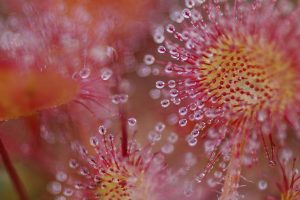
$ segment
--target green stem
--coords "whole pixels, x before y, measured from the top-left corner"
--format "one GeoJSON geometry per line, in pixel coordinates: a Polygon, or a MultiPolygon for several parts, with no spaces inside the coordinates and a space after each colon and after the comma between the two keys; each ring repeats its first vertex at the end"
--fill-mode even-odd
{"type": "Polygon", "coordinates": [[[20,200],[28,200],[28,199],[23,186],[19,177],[10,159],[7,151],[0,137],[0,154],[3,161],[5,167],[12,181],[16,191],[18,194],[20,200]]]}

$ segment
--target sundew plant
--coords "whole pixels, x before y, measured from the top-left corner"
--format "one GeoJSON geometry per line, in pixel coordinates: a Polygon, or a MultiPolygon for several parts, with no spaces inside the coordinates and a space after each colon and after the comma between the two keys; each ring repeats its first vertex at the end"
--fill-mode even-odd
{"type": "Polygon", "coordinates": [[[299,148],[300,130],[300,22],[300,6],[298,0],[87,0],[0,0],[0,200],[11,200],[185,200],[300,200],[299,148]]]}

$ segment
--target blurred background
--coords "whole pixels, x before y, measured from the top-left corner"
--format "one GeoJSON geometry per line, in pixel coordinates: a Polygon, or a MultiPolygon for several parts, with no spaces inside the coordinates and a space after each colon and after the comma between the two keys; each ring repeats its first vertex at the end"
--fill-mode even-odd
{"type": "MultiPolygon", "coordinates": [[[[48,102],[45,110],[38,108],[34,114],[23,112],[16,117],[10,118],[0,122],[0,136],[24,185],[30,199],[37,200],[54,199],[49,190],[49,183],[55,179],[55,172],[68,163],[70,156],[68,140],[79,140],[84,144],[88,144],[90,135],[96,134],[99,124],[105,124],[112,130],[117,133],[120,127],[120,122],[118,118],[118,109],[113,102],[118,94],[127,94],[126,115],[136,119],[137,139],[142,144],[147,143],[149,133],[159,121],[166,125],[162,138],[155,147],[158,151],[167,143],[168,137],[174,133],[180,138],[174,145],[174,150],[166,154],[166,161],[171,168],[177,169],[184,164],[187,155],[192,155],[197,161],[197,166],[186,179],[191,178],[206,165],[207,159],[199,149],[189,147],[185,140],[186,134],[191,127],[180,128],[173,124],[175,108],[162,109],[159,98],[161,94],[155,87],[156,81],[168,79],[159,75],[162,68],[158,66],[148,66],[143,62],[146,54],[156,54],[157,45],[153,41],[153,35],[155,28],[168,23],[171,13],[175,10],[183,9],[184,1],[172,0],[101,0],[92,1],[86,0],[54,0],[50,1],[26,0],[0,0],[0,61],[3,67],[10,65],[19,70],[28,70],[31,66],[40,67],[44,65],[50,66],[65,76],[69,77],[78,76],[83,80],[85,76],[94,77],[103,76],[100,82],[79,81],[79,86],[86,85],[101,96],[101,105],[79,99],[77,103],[70,103],[59,105],[48,102]],[[64,44],[59,43],[59,38],[64,38],[64,44]],[[114,78],[110,78],[111,73],[114,78]]],[[[279,197],[275,182],[281,178],[272,174],[279,174],[277,169],[268,167],[265,155],[261,153],[258,165],[244,171],[240,192],[245,195],[244,199],[249,200],[255,199],[259,200],[267,199],[269,195],[279,197]]],[[[0,200],[17,200],[18,196],[6,171],[0,159],[0,200]]],[[[200,183],[199,190],[205,193],[203,199],[216,199],[221,185],[209,188],[206,183],[200,183]]],[[[298,139],[292,134],[288,135],[289,148],[295,152],[299,152],[298,139]]],[[[17,80],[11,77],[13,81],[23,84],[22,80],[17,80]]],[[[60,95],[54,91],[52,95],[60,95]]],[[[2,93],[0,98],[6,98],[2,93]]],[[[294,0],[292,6],[298,2],[294,0]]],[[[62,82],[61,87],[65,86],[62,82]]]]}

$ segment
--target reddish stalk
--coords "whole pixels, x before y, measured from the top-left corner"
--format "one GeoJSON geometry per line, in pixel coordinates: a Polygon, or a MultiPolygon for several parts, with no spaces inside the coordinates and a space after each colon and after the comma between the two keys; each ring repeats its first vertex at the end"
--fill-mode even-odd
{"type": "Polygon", "coordinates": [[[17,173],[9,157],[7,150],[6,150],[4,145],[0,137],[0,154],[3,161],[5,167],[11,179],[16,190],[20,200],[28,200],[27,195],[26,196],[25,190],[17,173]]]}
{"type": "MultiPolygon", "coordinates": [[[[118,108],[120,124],[121,128],[121,147],[122,155],[124,158],[128,157],[128,140],[127,123],[127,118],[126,113],[124,109],[124,105],[121,103],[118,108]]],[[[117,93],[120,93],[121,91],[120,86],[121,76],[119,75],[120,76],[116,76],[116,89],[117,93]]],[[[114,60],[117,60],[117,55],[115,54],[113,54],[114,58],[114,60]]]]}
{"type": "Polygon", "coordinates": [[[122,155],[123,157],[127,157],[128,155],[128,137],[127,126],[126,117],[126,113],[125,113],[123,108],[121,104],[119,107],[119,114],[121,126],[121,134],[122,132],[121,143],[122,155]]]}

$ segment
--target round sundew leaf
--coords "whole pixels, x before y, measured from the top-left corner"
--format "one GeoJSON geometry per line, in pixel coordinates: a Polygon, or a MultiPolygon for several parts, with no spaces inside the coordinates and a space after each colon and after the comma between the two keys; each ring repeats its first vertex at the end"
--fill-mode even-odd
{"type": "Polygon", "coordinates": [[[79,86],[77,82],[69,77],[64,77],[56,72],[52,71],[41,72],[37,71],[32,71],[22,72],[12,69],[0,69],[0,121],[16,118],[22,116],[27,116],[41,110],[61,105],[67,103],[76,97],[79,90],[79,86]]]}

